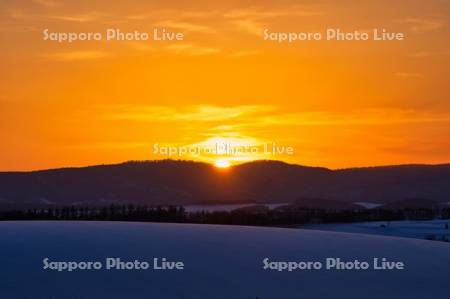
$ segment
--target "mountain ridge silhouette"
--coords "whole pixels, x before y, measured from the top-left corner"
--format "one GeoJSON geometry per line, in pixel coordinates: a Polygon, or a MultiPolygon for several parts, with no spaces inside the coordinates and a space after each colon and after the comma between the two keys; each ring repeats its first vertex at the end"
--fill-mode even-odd
{"type": "Polygon", "coordinates": [[[349,202],[369,202],[388,203],[409,198],[421,198],[432,201],[450,202],[450,164],[439,164],[435,165],[415,164],[338,169],[334,170],[322,167],[312,167],[286,163],[281,161],[269,160],[254,161],[234,166],[224,170],[218,169],[209,163],[180,160],[156,160],[154,161],[131,161],[115,164],[108,164],[80,167],[70,167],[32,171],[0,172],[0,208],[37,207],[60,205],[96,205],[119,204],[174,205],[239,203],[289,203],[301,198],[319,198],[349,202]]]}

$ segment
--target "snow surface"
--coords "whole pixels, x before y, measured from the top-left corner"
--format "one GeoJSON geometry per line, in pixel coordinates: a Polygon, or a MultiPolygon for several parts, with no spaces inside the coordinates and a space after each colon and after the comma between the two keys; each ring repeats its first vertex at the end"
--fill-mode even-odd
{"type": "Polygon", "coordinates": [[[109,222],[47,222],[17,221],[13,222],[0,222],[1,265],[0,272],[0,298],[101,298],[202,299],[231,299],[249,298],[254,299],[325,298],[448,298],[450,270],[450,244],[414,239],[296,229],[201,225],[109,222]],[[45,256],[57,261],[86,260],[102,260],[107,257],[119,257],[123,260],[150,260],[154,257],[165,257],[172,260],[183,260],[186,266],[185,270],[177,272],[139,271],[86,271],[64,272],[42,270],[42,260],[45,256]],[[262,270],[262,260],[267,257],[279,261],[321,261],[328,257],[339,257],[346,260],[370,260],[374,257],[382,257],[406,263],[406,269],[393,271],[357,270],[326,270],[282,272],[262,270]]]}
{"type": "Polygon", "coordinates": [[[359,205],[367,209],[371,209],[380,207],[381,205],[382,207],[382,204],[370,202],[354,202],[354,204],[359,205]]]}
{"type": "Polygon", "coordinates": [[[388,236],[393,236],[413,238],[424,239],[434,236],[441,241],[443,237],[450,240],[450,229],[445,228],[446,223],[450,228],[450,220],[430,220],[428,221],[394,221],[388,222],[384,221],[352,223],[334,224],[317,224],[302,226],[302,228],[330,231],[355,233],[370,234],[388,236]]]}

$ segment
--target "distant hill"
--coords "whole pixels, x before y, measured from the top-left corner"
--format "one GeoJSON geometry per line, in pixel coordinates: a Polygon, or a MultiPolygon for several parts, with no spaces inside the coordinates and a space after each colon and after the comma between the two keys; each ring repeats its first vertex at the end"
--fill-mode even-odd
{"type": "Polygon", "coordinates": [[[350,210],[363,210],[364,208],[362,206],[338,200],[325,199],[317,198],[302,198],[297,200],[291,204],[284,206],[278,207],[277,210],[286,211],[295,211],[301,209],[319,209],[339,211],[350,210]]]}
{"type": "Polygon", "coordinates": [[[300,198],[320,198],[326,200],[337,200],[349,203],[356,202],[377,202],[387,204],[407,198],[419,198],[432,201],[443,202],[450,202],[450,164],[440,165],[410,165],[332,170],[324,168],[307,167],[275,161],[256,161],[232,167],[226,170],[220,170],[206,163],[187,161],[165,160],[161,161],[131,162],[112,165],[102,165],[78,168],[67,168],[27,172],[0,172],[0,208],[25,207],[37,207],[57,205],[76,205],[135,204],[162,205],[174,204],[181,205],[193,204],[236,203],[290,203],[300,198]]]}

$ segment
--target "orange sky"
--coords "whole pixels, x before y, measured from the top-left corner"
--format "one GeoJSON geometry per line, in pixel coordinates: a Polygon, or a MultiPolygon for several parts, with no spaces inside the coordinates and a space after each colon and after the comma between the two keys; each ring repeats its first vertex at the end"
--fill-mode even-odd
{"type": "MultiPolygon", "coordinates": [[[[209,146],[214,142],[256,146],[272,142],[295,149],[292,155],[282,154],[275,156],[256,154],[225,158],[233,163],[260,158],[276,159],[299,164],[325,166],[333,168],[389,164],[450,162],[449,29],[450,1],[191,1],[119,1],[6,0],[0,2],[0,119],[0,170],[23,170],[166,158],[153,152],[155,144],[180,147],[209,146]],[[380,28],[406,33],[406,40],[385,42],[365,41],[308,41],[284,43],[263,40],[262,32],[265,28],[275,32],[323,31],[327,28],[364,31],[380,28]],[[185,33],[184,41],[91,41],[64,43],[43,40],[43,29],[55,32],[103,32],[107,28],[118,28],[125,31],[151,32],[155,27],[185,33]]],[[[199,156],[185,155],[180,158],[213,162],[221,157],[203,154],[199,156]]]]}

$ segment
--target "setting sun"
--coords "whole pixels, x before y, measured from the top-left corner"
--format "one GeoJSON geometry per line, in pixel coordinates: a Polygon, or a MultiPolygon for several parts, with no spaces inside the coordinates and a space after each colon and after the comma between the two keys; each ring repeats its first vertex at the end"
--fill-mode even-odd
{"type": "Polygon", "coordinates": [[[222,168],[226,168],[230,167],[230,162],[227,160],[223,159],[219,159],[217,160],[216,160],[214,165],[216,166],[214,167],[222,168]]]}

